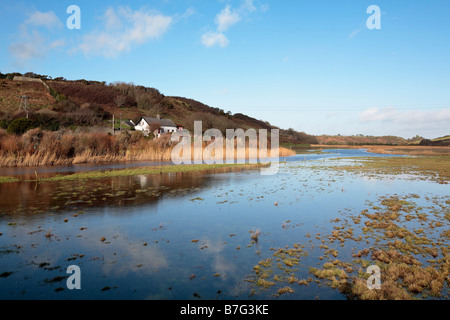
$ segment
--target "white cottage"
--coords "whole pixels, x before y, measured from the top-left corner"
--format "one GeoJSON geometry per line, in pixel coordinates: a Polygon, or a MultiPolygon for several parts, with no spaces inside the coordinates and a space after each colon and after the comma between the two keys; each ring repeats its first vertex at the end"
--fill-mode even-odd
{"type": "Polygon", "coordinates": [[[135,130],[141,131],[147,136],[152,132],[155,137],[159,138],[162,134],[171,133],[175,132],[183,128],[174,124],[172,120],[168,119],[160,119],[158,116],[157,118],[143,117],[138,123],[135,127],[135,130]]]}

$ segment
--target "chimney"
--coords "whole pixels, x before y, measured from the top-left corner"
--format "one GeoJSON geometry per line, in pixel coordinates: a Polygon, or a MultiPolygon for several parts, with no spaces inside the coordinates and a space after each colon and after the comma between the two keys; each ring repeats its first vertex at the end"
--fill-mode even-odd
{"type": "Polygon", "coordinates": [[[161,119],[160,114],[157,114],[156,118],[159,120],[161,119]]]}

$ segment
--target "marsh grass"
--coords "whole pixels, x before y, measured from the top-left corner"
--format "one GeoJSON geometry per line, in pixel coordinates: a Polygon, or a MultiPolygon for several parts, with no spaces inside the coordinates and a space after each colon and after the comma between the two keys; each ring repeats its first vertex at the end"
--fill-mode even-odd
{"type": "MultiPolygon", "coordinates": [[[[358,163],[351,165],[339,165],[339,164],[332,166],[332,170],[344,170],[348,172],[354,172],[362,174],[391,175],[395,175],[408,174],[417,176],[421,179],[430,179],[442,184],[447,184],[450,180],[450,155],[444,155],[442,156],[429,156],[407,157],[370,158],[361,159],[358,163]]],[[[330,169],[330,166],[323,166],[322,169],[326,168],[330,169]]]]}
{"type": "Polygon", "coordinates": [[[446,146],[421,146],[417,145],[411,146],[399,146],[377,145],[360,145],[356,146],[344,145],[313,145],[312,149],[318,150],[331,148],[334,149],[367,149],[368,152],[381,154],[400,155],[422,156],[439,155],[450,155],[450,147],[446,146]]]}
{"type": "Polygon", "coordinates": [[[450,147],[441,147],[419,146],[373,146],[368,148],[368,152],[383,154],[411,155],[412,156],[422,156],[445,155],[450,155],[450,147]]]}
{"type": "Polygon", "coordinates": [[[8,183],[20,181],[19,179],[12,177],[6,177],[0,176],[0,183],[8,183]]]}
{"type": "Polygon", "coordinates": [[[217,164],[209,165],[203,164],[201,165],[184,165],[164,166],[150,167],[104,171],[97,171],[77,173],[68,175],[58,175],[53,177],[39,180],[40,182],[59,181],[65,181],[89,179],[97,179],[114,177],[118,177],[142,175],[155,175],[171,173],[175,173],[192,172],[206,170],[233,169],[249,169],[262,167],[262,165],[242,164],[217,164]]]}
{"type": "MultiPolygon", "coordinates": [[[[445,231],[448,226],[444,216],[448,209],[447,197],[439,198],[425,199],[433,204],[425,209],[414,203],[420,196],[412,194],[401,197],[396,195],[380,197],[377,205],[371,204],[371,208],[364,210],[353,220],[353,224],[336,219],[333,223],[341,223],[334,230],[347,230],[359,227],[372,241],[367,243],[368,247],[353,254],[355,260],[345,263],[337,261],[324,263],[321,269],[310,269],[311,273],[322,282],[338,290],[351,299],[373,300],[384,299],[392,300],[397,299],[406,300],[433,297],[437,298],[448,297],[450,266],[450,256],[445,238],[445,231]],[[381,270],[381,289],[375,290],[370,290],[367,285],[368,274],[364,270],[371,265],[378,265],[381,270]],[[421,228],[416,228],[419,223],[421,228]],[[343,271],[347,273],[345,277],[343,271]]],[[[341,234],[333,231],[328,244],[332,244],[341,234]]],[[[357,243],[362,241],[352,237],[347,237],[344,241],[353,241],[357,243]]]]}

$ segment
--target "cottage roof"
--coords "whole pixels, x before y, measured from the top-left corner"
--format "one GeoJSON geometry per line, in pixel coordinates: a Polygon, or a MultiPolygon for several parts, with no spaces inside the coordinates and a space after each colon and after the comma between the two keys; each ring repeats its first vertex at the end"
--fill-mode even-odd
{"type": "Polygon", "coordinates": [[[150,125],[154,123],[158,123],[161,125],[159,126],[172,127],[176,127],[176,126],[172,120],[168,119],[162,119],[146,117],[143,117],[144,120],[150,125]]]}

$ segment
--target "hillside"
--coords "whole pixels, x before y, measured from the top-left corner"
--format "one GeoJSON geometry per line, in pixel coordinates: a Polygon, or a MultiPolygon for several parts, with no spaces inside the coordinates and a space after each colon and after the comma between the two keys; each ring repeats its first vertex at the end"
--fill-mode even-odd
{"type": "Polygon", "coordinates": [[[419,144],[422,146],[450,146],[450,135],[448,135],[446,136],[437,138],[429,140],[427,139],[422,140],[419,144]]]}
{"type": "Polygon", "coordinates": [[[366,136],[362,135],[344,136],[339,135],[335,136],[329,135],[322,135],[316,137],[320,145],[352,145],[350,146],[359,145],[400,145],[419,144],[424,138],[417,136],[411,139],[405,139],[401,137],[391,136],[366,136]]]}
{"type": "MultiPolygon", "coordinates": [[[[227,129],[247,128],[262,129],[272,129],[276,127],[265,121],[259,120],[240,113],[232,114],[221,109],[212,107],[190,98],[163,95],[156,89],[127,83],[119,82],[108,84],[104,82],[83,80],[69,81],[63,78],[50,79],[50,77],[31,74],[24,75],[36,79],[41,79],[49,86],[48,90],[42,83],[26,81],[12,81],[13,77],[21,75],[16,73],[7,75],[0,75],[0,112],[0,127],[6,129],[13,120],[26,117],[24,110],[19,110],[20,96],[27,95],[30,112],[30,118],[44,124],[44,128],[68,128],[84,130],[107,132],[111,128],[112,118],[126,120],[132,120],[136,123],[144,116],[154,117],[159,114],[163,118],[168,118],[192,132],[194,120],[203,120],[203,129],[216,128],[223,132],[227,129]]],[[[318,142],[314,137],[291,129],[287,130],[280,129],[280,141],[287,143],[309,144],[318,142]]]]}

